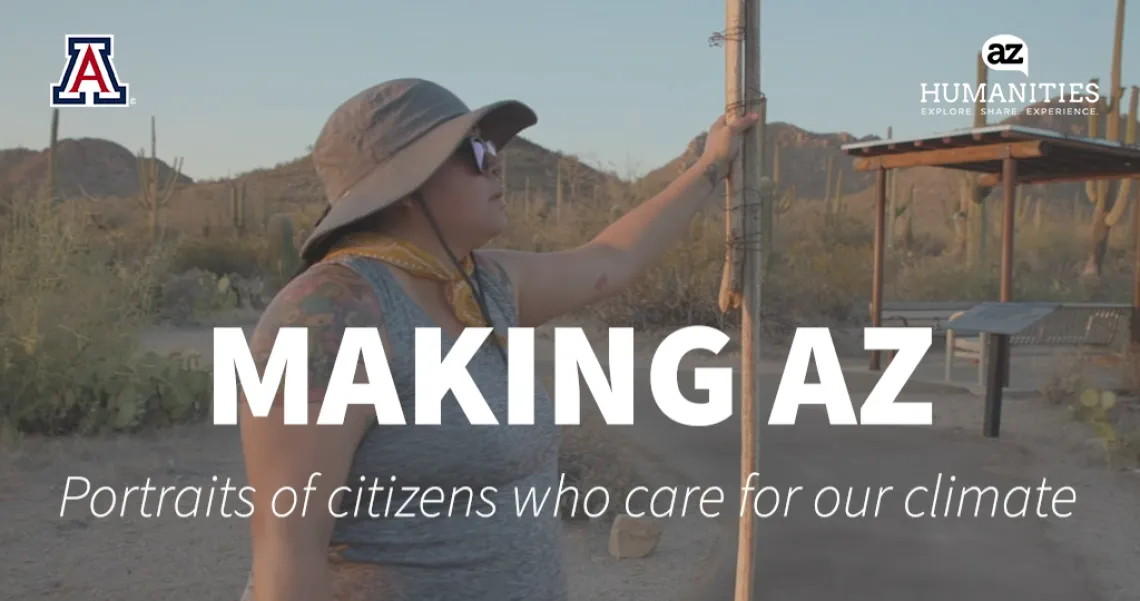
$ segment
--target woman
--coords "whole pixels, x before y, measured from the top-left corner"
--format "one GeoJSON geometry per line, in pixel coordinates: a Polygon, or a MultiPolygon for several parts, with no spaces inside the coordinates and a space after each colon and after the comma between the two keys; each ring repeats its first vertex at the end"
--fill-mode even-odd
{"type": "MultiPolygon", "coordinates": [[[[538,120],[530,107],[507,100],[472,111],[449,91],[432,82],[408,78],[379,84],[346,101],[327,121],[314,147],[313,158],[330,204],[300,251],[306,268],[276,296],[258,323],[250,348],[263,372],[279,327],[309,328],[311,416],[323,400],[344,327],[378,327],[393,379],[410,424],[414,415],[414,330],[418,327],[441,327],[445,355],[465,327],[491,325],[500,333],[476,350],[466,369],[500,422],[506,423],[507,389],[505,327],[533,327],[614,294],[633,282],[675,242],[726,174],[742,133],[757,120],[754,114],[727,124],[723,117],[711,126],[701,158],[663,191],[578,248],[549,253],[478,249],[507,226],[497,149],[538,120]]],[[[372,405],[350,404],[342,426],[285,426],[278,406],[268,418],[252,418],[244,403],[241,428],[248,479],[256,491],[251,522],[253,565],[245,598],[261,601],[562,600],[567,595],[560,554],[560,523],[549,511],[538,517],[516,515],[514,490],[557,488],[558,432],[547,393],[537,385],[534,426],[473,427],[450,392],[442,404],[441,426],[385,426],[376,424],[372,405]],[[301,492],[316,472],[306,512],[275,517],[272,494],[286,486],[301,492]],[[433,485],[449,498],[426,498],[433,485]]],[[[357,382],[367,381],[362,365],[357,368],[357,382]]]]}

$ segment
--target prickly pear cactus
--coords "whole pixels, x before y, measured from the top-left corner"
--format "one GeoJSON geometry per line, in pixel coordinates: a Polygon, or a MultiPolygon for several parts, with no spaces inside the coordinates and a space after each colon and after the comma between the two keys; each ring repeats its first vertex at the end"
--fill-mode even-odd
{"type": "Polygon", "coordinates": [[[269,248],[269,255],[276,268],[276,275],[283,279],[289,278],[297,269],[299,261],[298,252],[294,243],[294,226],[289,216],[282,213],[277,213],[270,218],[267,224],[267,232],[269,248]]]}
{"type": "Polygon", "coordinates": [[[1117,395],[1111,390],[1104,390],[1096,388],[1086,388],[1081,393],[1078,404],[1072,408],[1077,418],[1091,425],[1097,437],[1103,446],[1108,464],[1112,466],[1115,453],[1118,449],[1120,441],[1116,427],[1112,419],[1111,412],[1117,405],[1117,395]]]}

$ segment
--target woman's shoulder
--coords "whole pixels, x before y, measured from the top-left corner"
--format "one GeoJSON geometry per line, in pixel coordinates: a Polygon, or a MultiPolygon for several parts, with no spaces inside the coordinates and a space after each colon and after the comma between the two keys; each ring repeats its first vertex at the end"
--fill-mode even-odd
{"type": "MultiPolygon", "coordinates": [[[[320,263],[308,269],[287,283],[268,305],[262,315],[253,335],[254,341],[265,340],[271,347],[278,330],[283,327],[320,328],[336,336],[337,345],[344,328],[355,326],[376,326],[382,315],[381,306],[370,284],[356,272],[347,266],[337,263],[320,263]]],[[[310,337],[310,344],[317,342],[310,337]]]]}

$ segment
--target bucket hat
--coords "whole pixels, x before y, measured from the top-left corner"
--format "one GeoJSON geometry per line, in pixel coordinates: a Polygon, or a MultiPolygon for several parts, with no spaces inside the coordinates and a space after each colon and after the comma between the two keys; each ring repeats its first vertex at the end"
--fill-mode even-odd
{"type": "Polygon", "coordinates": [[[307,259],[336,230],[372,215],[415,191],[455,152],[474,126],[479,125],[483,137],[501,148],[521,131],[537,123],[537,115],[528,105],[516,100],[502,100],[472,110],[456,95],[437,83],[417,78],[406,78],[384,82],[366,89],[341,104],[326,121],[313,148],[312,158],[329,205],[327,211],[301,246],[300,255],[307,259]]]}

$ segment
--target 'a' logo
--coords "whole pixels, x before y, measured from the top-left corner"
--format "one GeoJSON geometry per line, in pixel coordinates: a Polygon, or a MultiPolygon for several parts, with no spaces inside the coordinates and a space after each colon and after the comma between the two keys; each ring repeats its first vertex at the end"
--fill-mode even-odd
{"type": "Polygon", "coordinates": [[[63,107],[74,107],[129,106],[132,102],[128,90],[128,84],[120,81],[113,62],[114,35],[66,35],[66,46],[67,62],[58,81],[50,86],[50,106],[54,108],[63,107]]]}

